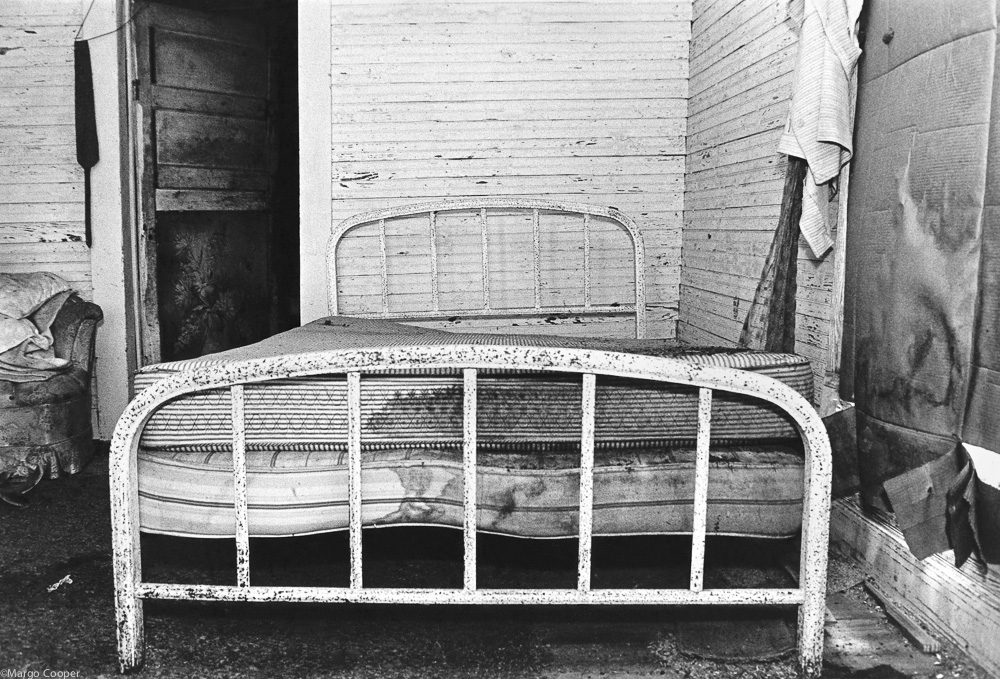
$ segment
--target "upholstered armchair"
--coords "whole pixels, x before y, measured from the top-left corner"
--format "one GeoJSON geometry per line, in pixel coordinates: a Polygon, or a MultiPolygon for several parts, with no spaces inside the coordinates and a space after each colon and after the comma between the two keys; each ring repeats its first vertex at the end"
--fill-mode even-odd
{"type": "Polygon", "coordinates": [[[73,474],[83,469],[93,455],[93,436],[91,422],[91,378],[94,361],[94,343],[97,325],[103,317],[100,307],[72,295],[67,300],[52,323],[55,356],[71,361],[71,368],[42,381],[12,382],[0,379],[0,500],[15,504],[22,504],[21,496],[45,477],[56,478],[63,474],[73,474]]]}

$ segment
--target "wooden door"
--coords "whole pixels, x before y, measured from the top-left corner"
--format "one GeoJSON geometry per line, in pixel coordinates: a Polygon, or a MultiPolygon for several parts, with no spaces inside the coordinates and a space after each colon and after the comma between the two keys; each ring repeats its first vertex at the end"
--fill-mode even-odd
{"type": "Polygon", "coordinates": [[[150,3],[138,11],[136,43],[142,151],[140,189],[141,212],[140,257],[142,364],[191,357],[256,341],[268,335],[272,321],[270,248],[271,134],[268,123],[270,64],[264,28],[245,21],[150,3]]]}

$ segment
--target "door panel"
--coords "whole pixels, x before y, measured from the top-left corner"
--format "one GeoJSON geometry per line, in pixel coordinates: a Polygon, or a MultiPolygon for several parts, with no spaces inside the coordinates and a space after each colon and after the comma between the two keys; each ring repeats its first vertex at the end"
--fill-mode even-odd
{"type": "MultiPolygon", "coordinates": [[[[157,165],[159,170],[164,164],[181,165],[198,168],[231,168],[243,170],[248,176],[256,175],[266,177],[266,123],[262,120],[253,120],[168,110],[155,111],[155,126],[157,165]]],[[[164,185],[158,176],[157,187],[163,189],[164,185]]]]}
{"type": "Polygon", "coordinates": [[[252,119],[261,119],[265,118],[266,100],[258,98],[250,98],[214,92],[212,97],[205,97],[203,92],[164,87],[158,87],[152,90],[150,105],[156,109],[169,109],[237,116],[252,119]]]}
{"type": "Polygon", "coordinates": [[[159,227],[162,237],[157,240],[161,354],[162,360],[181,360],[252,343],[269,335],[271,319],[268,312],[270,295],[268,263],[259,253],[268,250],[266,223],[267,215],[262,212],[162,212],[159,227]]]}
{"type": "Polygon", "coordinates": [[[262,50],[258,32],[251,29],[243,37],[244,44],[164,30],[155,31],[153,44],[154,82],[157,86],[265,98],[267,94],[267,54],[262,50]]]}
{"type": "Polygon", "coordinates": [[[160,4],[150,4],[137,15],[136,40],[139,81],[139,107],[142,113],[142,217],[140,283],[143,287],[143,363],[186,358],[257,341],[271,334],[274,316],[271,217],[273,138],[269,118],[270,64],[267,37],[261,25],[160,4]]]}
{"type": "Polygon", "coordinates": [[[169,210],[255,209],[268,203],[266,192],[269,188],[267,105],[269,62],[265,36],[259,26],[233,19],[153,3],[141,15],[137,42],[140,55],[140,100],[148,119],[147,189],[186,188],[190,204],[174,197],[169,210]],[[205,187],[190,183],[192,178],[211,177],[212,173],[186,172],[189,182],[181,188],[162,181],[176,176],[177,169],[239,169],[224,186],[215,181],[205,187]],[[225,190],[240,192],[239,201],[225,195],[225,190]],[[248,191],[261,193],[248,201],[244,194],[248,191]],[[162,165],[183,165],[161,173],[162,165]],[[205,188],[204,196],[194,193],[205,188]]]}
{"type": "Polygon", "coordinates": [[[194,167],[175,165],[160,164],[158,171],[158,183],[161,187],[169,189],[192,189],[211,190],[215,189],[232,190],[247,189],[263,191],[267,188],[268,178],[256,172],[233,169],[194,167]]]}

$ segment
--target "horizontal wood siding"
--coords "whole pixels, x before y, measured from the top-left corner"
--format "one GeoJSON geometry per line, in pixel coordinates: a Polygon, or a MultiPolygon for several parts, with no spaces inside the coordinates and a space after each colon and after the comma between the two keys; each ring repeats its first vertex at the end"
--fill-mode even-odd
{"type": "MultiPolygon", "coordinates": [[[[735,345],[750,307],[779,216],[786,165],[785,157],[776,151],[786,116],[798,43],[781,3],[763,3],[750,0],[694,0],[691,45],[683,250],[678,337],[701,344],[735,345]]],[[[796,351],[812,361],[818,401],[824,383],[833,270],[832,253],[821,261],[813,261],[804,245],[799,248],[796,332],[796,351]]],[[[836,203],[830,214],[836,216],[836,203]]]]}
{"type": "MultiPolygon", "coordinates": [[[[93,300],[91,251],[84,242],[84,195],[83,172],[76,160],[73,43],[86,9],[85,0],[0,0],[0,273],[52,272],[66,280],[84,299],[93,300]]],[[[99,396],[96,367],[91,379],[92,411],[95,435],[100,431],[98,425],[99,396]]]]}
{"type": "Polygon", "coordinates": [[[3,0],[0,4],[0,272],[50,271],[65,278],[87,299],[92,298],[90,252],[83,243],[84,231],[83,173],[76,161],[74,110],[73,39],[82,20],[85,7],[83,0],[3,0]]]}
{"type": "MultiPolygon", "coordinates": [[[[463,196],[504,195],[571,200],[618,207],[636,219],[646,239],[650,336],[673,337],[676,331],[685,159],[690,0],[627,2],[567,1],[539,2],[390,2],[366,3],[332,0],[332,224],[356,213],[397,204],[463,196]]],[[[481,263],[470,255],[469,270],[449,275],[480,276],[481,263]]],[[[420,280],[410,292],[422,291],[420,280]]]]}

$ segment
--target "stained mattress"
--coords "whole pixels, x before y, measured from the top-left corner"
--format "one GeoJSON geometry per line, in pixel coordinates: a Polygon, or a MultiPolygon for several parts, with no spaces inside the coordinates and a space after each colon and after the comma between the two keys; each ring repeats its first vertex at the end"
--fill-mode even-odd
{"type": "MultiPolygon", "coordinates": [[[[481,530],[530,537],[563,537],[577,534],[581,381],[578,375],[483,372],[478,385],[478,523],[481,530]]],[[[347,528],[346,382],[342,374],[275,381],[245,387],[250,535],[290,536],[347,528]]],[[[363,523],[462,526],[462,377],[456,370],[364,375],[362,379],[363,523]]],[[[595,446],[594,531],[597,535],[690,533],[697,393],[694,389],[642,381],[598,378],[595,446]]],[[[151,418],[139,443],[140,521],[144,531],[193,536],[233,536],[234,528],[229,391],[215,390],[188,395],[167,404],[151,418]]],[[[770,404],[717,391],[713,406],[708,533],[780,537],[795,534],[801,521],[803,462],[793,424],[770,404]]],[[[795,355],[716,349],[694,349],[663,340],[612,340],[520,335],[471,335],[419,328],[383,321],[332,316],[251,346],[198,359],[146,367],[135,377],[138,390],[171,373],[236,360],[327,349],[461,343],[534,345],[624,351],[758,371],[779,379],[809,398],[813,386],[809,362],[795,355]]]]}

